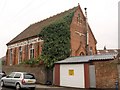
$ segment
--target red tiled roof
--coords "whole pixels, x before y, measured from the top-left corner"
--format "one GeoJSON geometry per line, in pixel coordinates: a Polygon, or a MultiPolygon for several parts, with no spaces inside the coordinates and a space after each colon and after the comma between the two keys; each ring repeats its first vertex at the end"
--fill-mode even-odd
{"type": "Polygon", "coordinates": [[[39,34],[43,27],[44,27],[50,24],[55,21],[59,20],[63,17],[70,13],[74,12],[75,11],[77,7],[75,7],[73,8],[68,10],[61,13],[48,18],[41,21],[33,24],[31,25],[22,32],[9,42],[6,44],[9,45],[20,41],[33,37],[35,37],[39,34]]]}

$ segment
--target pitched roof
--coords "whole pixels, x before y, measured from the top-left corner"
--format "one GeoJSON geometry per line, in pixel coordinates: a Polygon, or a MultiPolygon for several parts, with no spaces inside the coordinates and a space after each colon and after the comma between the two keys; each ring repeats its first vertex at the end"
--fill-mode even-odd
{"type": "Polygon", "coordinates": [[[33,24],[31,25],[22,32],[9,42],[6,44],[8,45],[21,41],[29,38],[34,37],[38,35],[42,29],[44,27],[51,24],[52,22],[56,21],[69,14],[70,13],[74,12],[75,11],[77,7],[75,7],[73,8],[68,10],[61,13],[48,18],[41,21],[33,24]]]}
{"type": "Polygon", "coordinates": [[[97,54],[106,54],[117,53],[118,55],[119,49],[107,49],[105,50],[97,50],[97,54]]]}
{"type": "Polygon", "coordinates": [[[91,61],[101,61],[110,60],[114,60],[117,56],[117,54],[106,54],[102,55],[97,55],[83,56],[78,56],[80,57],[73,56],[75,57],[70,57],[64,60],[56,62],[55,64],[73,64],[77,63],[75,64],[81,63],[85,63],[91,61]]]}

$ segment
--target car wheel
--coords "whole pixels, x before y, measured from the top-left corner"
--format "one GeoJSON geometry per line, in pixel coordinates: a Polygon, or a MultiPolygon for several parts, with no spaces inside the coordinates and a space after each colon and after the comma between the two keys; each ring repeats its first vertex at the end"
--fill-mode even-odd
{"type": "Polygon", "coordinates": [[[29,89],[34,90],[35,90],[35,87],[32,87],[29,89]]]}
{"type": "Polygon", "coordinates": [[[20,84],[18,82],[16,85],[16,90],[20,90],[21,88],[20,84]]]}
{"type": "Polygon", "coordinates": [[[1,83],[1,87],[5,86],[4,85],[4,81],[2,79],[1,83]]]}

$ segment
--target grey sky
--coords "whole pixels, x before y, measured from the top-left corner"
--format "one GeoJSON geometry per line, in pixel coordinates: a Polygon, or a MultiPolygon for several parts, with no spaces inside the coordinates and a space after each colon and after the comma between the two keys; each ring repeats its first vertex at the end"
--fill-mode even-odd
{"type": "Polygon", "coordinates": [[[56,14],[64,11],[74,7],[78,5],[79,2],[84,14],[84,8],[87,7],[88,17],[88,21],[97,41],[97,49],[103,49],[104,45],[105,46],[110,49],[113,49],[118,47],[118,1],[120,0],[0,0],[0,42],[0,57],[5,56],[7,48],[6,43],[7,43],[21,32],[26,29],[29,25],[47,18],[56,14]]]}

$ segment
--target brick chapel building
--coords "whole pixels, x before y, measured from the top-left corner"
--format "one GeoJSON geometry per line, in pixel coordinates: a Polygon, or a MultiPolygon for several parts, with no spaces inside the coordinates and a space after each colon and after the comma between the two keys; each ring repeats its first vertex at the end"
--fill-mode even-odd
{"type": "Polygon", "coordinates": [[[91,29],[87,22],[86,18],[81,9],[79,3],[78,6],[77,6],[73,8],[60,13],[49,18],[43,20],[39,22],[35,23],[31,25],[22,32],[9,42],[7,44],[6,60],[6,64],[9,65],[16,65],[20,63],[25,60],[28,60],[32,57],[37,58],[40,54],[41,56],[42,49],[42,45],[44,45],[44,40],[41,40],[41,39],[38,34],[39,34],[43,27],[47,26],[48,25],[52,22],[58,20],[62,17],[66,15],[67,14],[73,13],[72,22],[71,20],[70,29],[70,38],[71,52],[71,56],[89,55],[93,55],[97,53],[96,48],[96,46],[97,42],[91,29]],[[90,44],[87,44],[88,43],[90,44]]]}

